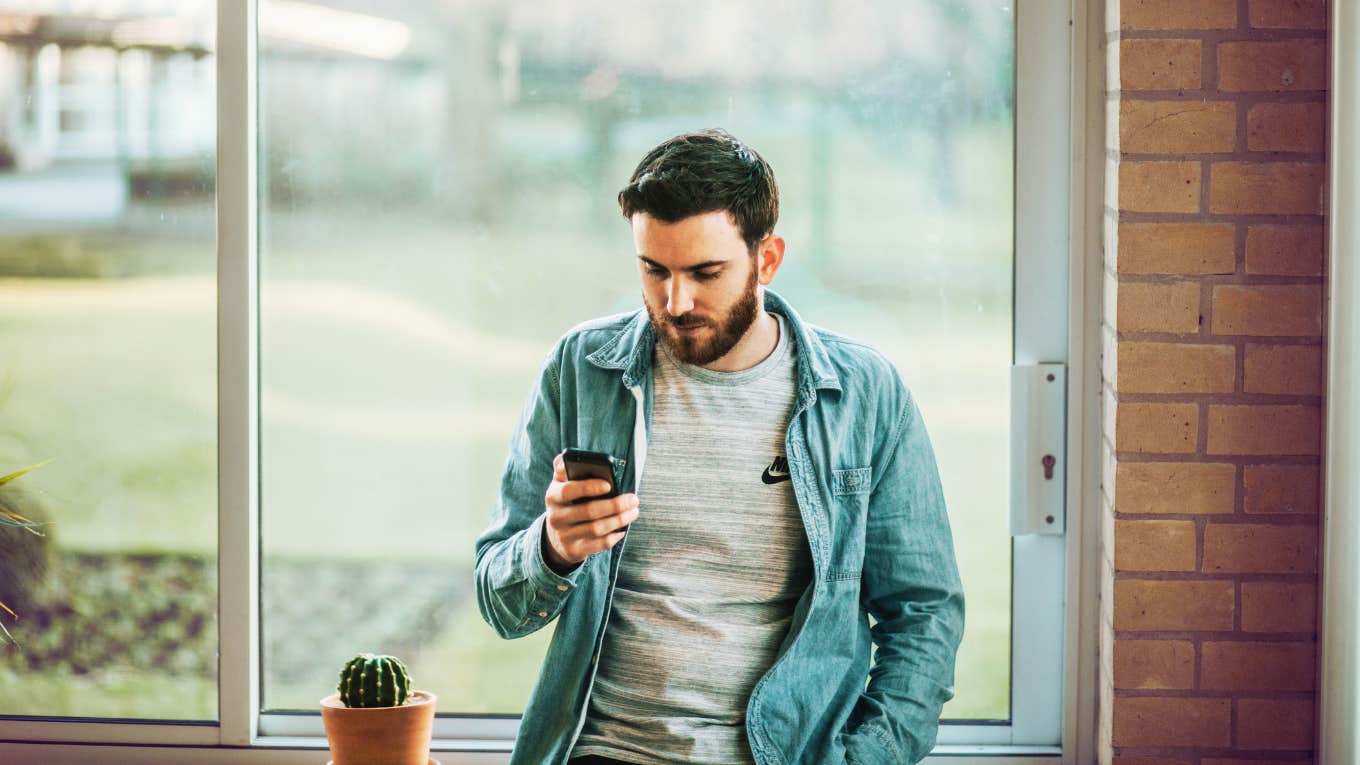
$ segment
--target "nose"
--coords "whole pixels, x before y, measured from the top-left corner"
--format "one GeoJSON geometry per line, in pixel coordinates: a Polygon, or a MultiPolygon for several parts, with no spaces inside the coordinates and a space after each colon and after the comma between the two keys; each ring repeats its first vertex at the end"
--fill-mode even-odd
{"type": "Polygon", "coordinates": [[[674,317],[678,317],[690,312],[693,308],[693,296],[690,288],[686,284],[685,279],[671,278],[668,288],[667,312],[674,317]]]}

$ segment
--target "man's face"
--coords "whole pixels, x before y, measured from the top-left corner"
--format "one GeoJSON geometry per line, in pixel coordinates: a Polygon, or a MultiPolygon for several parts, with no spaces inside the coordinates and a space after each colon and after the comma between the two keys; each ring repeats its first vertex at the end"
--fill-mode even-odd
{"type": "Polygon", "coordinates": [[[758,272],[739,230],[725,210],[695,215],[672,224],[661,222],[644,213],[634,214],[632,224],[645,305],[661,339],[676,360],[695,365],[707,365],[721,358],[733,348],[751,326],[759,309],[758,272]]]}

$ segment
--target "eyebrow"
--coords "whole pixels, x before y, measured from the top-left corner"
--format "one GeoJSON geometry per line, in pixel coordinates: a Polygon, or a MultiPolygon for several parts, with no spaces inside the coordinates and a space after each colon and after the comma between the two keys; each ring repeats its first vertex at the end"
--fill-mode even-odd
{"type": "MultiPolygon", "coordinates": [[[[711,268],[727,264],[729,260],[711,260],[690,266],[685,267],[681,270],[694,273],[711,268]]],[[[663,265],[643,255],[638,255],[639,259],[650,266],[669,271],[670,269],[663,265]]]]}

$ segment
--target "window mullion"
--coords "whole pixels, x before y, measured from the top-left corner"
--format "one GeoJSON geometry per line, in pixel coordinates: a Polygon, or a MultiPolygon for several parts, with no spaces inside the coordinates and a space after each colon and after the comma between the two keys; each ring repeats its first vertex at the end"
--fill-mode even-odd
{"type": "MultiPolygon", "coordinates": [[[[1071,363],[1068,352],[1070,168],[1070,88],[1056,85],[1072,82],[1070,6],[1060,3],[1020,3],[1015,6],[1015,203],[1014,364],[1071,363]]],[[[1060,535],[1020,534],[1013,537],[1011,743],[1019,745],[1053,745],[1061,742],[1065,619],[1065,562],[1067,541],[1060,535]]],[[[1068,482],[1080,477],[1065,468],[1068,454],[1059,454],[1068,482]]]]}
{"type": "Polygon", "coordinates": [[[217,11],[217,116],[218,414],[219,429],[218,592],[220,741],[223,745],[249,746],[256,734],[259,693],[259,640],[258,365],[257,140],[256,0],[219,0],[217,11]]]}

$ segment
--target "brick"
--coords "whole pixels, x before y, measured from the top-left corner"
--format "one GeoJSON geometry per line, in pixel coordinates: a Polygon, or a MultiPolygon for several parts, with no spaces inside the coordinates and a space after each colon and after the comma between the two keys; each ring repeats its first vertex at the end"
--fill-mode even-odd
{"type": "Polygon", "coordinates": [[[1218,335],[1297,336],[1317,337],[1322,335],[1322,285],[1234,285],[1214,285],[1212,295],[1212,332],[1218,335]]]}
{"type": "MultiPolygon", "coordinates": [[[[1101,46],[1104,50],[1105,68],[1105,90],[1109,93],[1117,93],[1120,89],[1121,80],[1120,61],[1122,54],[1122,47],[1111,42],[1101,46]]],[[[1106,14],[1106,26],[1117,26],[1117,14],[1106,14]]]]}
{"type": "Polygon", "coordinates": [[[1310,691],[1314,689],[1315,661],[1314,643],[1310,642],[1251,642],[1239,641],[1225,642],[1207,641],[1202,646],[1200,684],[1201,689],[1232,691],[1310,691]]]}
{"type": "Polygon", "coordinates": [[[1312,632],[1316,631],[1317,586],[1313,583],[1242,582],[1241,587],[1241,626],[1245,632],[1312,632]]]}
{"type": "Polygon", "coordinates": [[[1190,334],[1198,332],[1200,321],[1199,305],[1200,301],[1200,286],[1194,282],[1183,281],[1167,284],[1135,283],[1120,283],[1117,287],[1117,331],[1122,332],[1160,332],[1190,334]]]}
{"type": "Polygon", "coordinates": [[[1101,367],[1102,379],[1109,382],[1114,385],[1118,385],[1118,342],[1112,342],[1108,343],[1102,342],[1101,359],[1101,367]]]}
{"type": "Polygon", "coordinates": [[[1322,90],[1326,88],[1328,60],[1326,40],[1310,38],[1280,41],[1237,41],[1220,43],[1217,48],[1219,91],[1232,92],[1258,91],[1281,92],[1322,90]]]}
{"type": "Polygon", "coordinates": [[[1250,0],[1248,7],[1248,18],[1250,26],[1256,28],[1283,29],[1327,29],[1327,0],[1250,0]]]}
{"type": "Polygon", "coordinates": [[[1118,297],[1120,288],[1118,277],[1112,275],[1108,270],[1102,274],[1102,290],[1103,294],[1102,307],[1102,318],[1104,326],[1116,328],[1118,323],[1119,303],[1118,297]]]}
{"type": "Polygon", "coordinates": [[[1312,573],[1316,571],[1318,528],[1312,525],[1277,526],[1258,524],[1228,524],[1211,522],[1204,527],[1203,570],[1207,573],[1312,573]]]}
{"type": "Polygon", "coordinates": [[[1235,0],[1199,0],[1189,3],[1179,0],[1122,0],[1118,6],[1121,30],[1171,30],[1234,29],[1237,24],[1237,10],[1235,0]]]}
{"type": "Polygon", "coordinates": [[[1098,726],[1096,740],[1096,761],[1102,765],[1114,762],[1113,748],[1110,742],[1113,728],[1112,720],[1113,696],[1114,690],[1106,688],[1102,683],[1102,690],[1097,711],[1098,726]]]}
{"type": "Polygon", "coordinates": [[[1115,550],[1114,532],[1115,526],[1115,517],[1112,505],[1108,502],[1106,497],[1102,497],[1101,507],[1100,534],[1101,554],[1110,558],[1112,573],[1115,550]]]}
{"type": "MultiPolygon", "coordinates": [[[[1100,619],[1098,629],[1099,633],[1098,638],[1097,652],[1099,657],[1099,664],[1102,675],[1101,682],[1113,689],[1112,683],[1113,667],[1112,656],[1114,639],[1113,634],[1112,621],[1105,619],[1100,619]]],[[[1103,603],[1108,603],[1104,598],[1104,590],[1113,580],[1102,580],[1101,585],[1102,589],[1101,598],[1103,603]]]]}
{"type": "Polygon", "coordinates": [[[1236,107],[1231,101],[1148,101],[1123,99],[1120,103],[1119,126],[1119,149],[1124,152],[1137,153],[1220,153],[1233,151],[1236,131],[1236,107]]]}
{"type": "Polygon", "coordinates": [[[1250,225],[1247,232],[1245,265],[1248,274],[1320,276],[1322,272],[1324,245],[1324,232],[1321,224],[1286,225],[1250,225]]]}
{"type": "Polygon", "coordinates": [[[1193,689],[1195,677],[1195,657],[1194,644],[1186,640],[1141,640],[1119,639],[1114,646],[1114,687],[1120,689],[1193,689]]]}
{"type": "Polygon", "coordinates": [[[1314,745],[1314,700],[1306,699],[1237,699],[1237,747],[1249,749],[1269,749],[1310,750],[1314,745]]]}
{"type": "Polygon", "coordinates": [[[1193,453],[1196,447],[1198,430],[1198,408],[1196,404],[1122,403],[1117,404],[1115,438],[1117,450],[1121,452],[1173,453],[1193,453]]]}
{"type": "Polygon", "coordinates": [[[1102,410],[1101,414],[1102,424],[1102,448],[1108,443],[1108,449],[1115,450],[1116,425],[1118,405],[1115,399],[1113,387],[1107,385],[1102,392],[1102,410]]]}
{"type": "MultiPolygon", "coordinates": [[[[1101,228],[1102,238],[1102,252],[1105,270],[1109,272],[1118,272],[1117,264],[1121,243],[1119,239],[1120,234],[1124,229],[1118,221],[1117,202],[1117,197],[1113,205],[1109,205],[1104,213],[1103,224],[1101,228]]],[[[1116,185],[1107,182],[1106,187],[1116,185]]],[[[1116,173],[1118,166],[1115,162],[1116,173]]]]}
{"type": "Polygon", "coordinates": [[[1120,461],[1117,466],[1115,484],[1116,509],[1122,513],[1176,513],[1217,514],[1233,512],[1236,471],[1235,465],[1224,463],[1143,462],[1120,461]]]}
{"type": "Polygon", "coordinates": [[[1264,103],[1251,106],[1247,118],[1247,146],[1252,151],[1322,152],[1326,150],[1325,129],[1327,115],[1325,102],[1308,103],[1264,103]]]}
{"type": "Polygon", "coordinates": [[[1116,631],[1185,631],[1208,630],[1225,631],[1234,629],[1234,587],[1232,581],[1172,581],[1116,579],[1114,583],[1114,627],[1116,631]]]}
{"type": "Polygon", "coordinates": [[[1196,564],[1196,531],[1194,522],[1187,520],[1116,520],[1114,529],[1115,539],[1115,566],[1117,571],[1194,571],[1196,564]]]}
{"type": "Polygon", "coordinates": [[[1320,451],[1321,428],[1319,407],[1306,405],[1210,405],[1208,416],[1208,452],[1212,454],[1267,455],[1318,455],[1320,451]]]}
{"type": "Polygon", "coordinates": [[[1125,91],[1144,90],[1172,90],[1197,89],[1201,87],[1201,41],[1185,39],[1126,39],[1120,41],[1120,89],[1125,91]]]}
{"type": "Polygon", "coordinates": [[[1244,392],[1302,395],[1321,395],[1323,365],[1322,360],[1322,347],[1318,345],[1267,345],[1247,344],[1244,365],[1244,392]]]}
{"type": "Polygon", "coordinates": [[[1098,719],[1098,727],[1096,739],[1096,761],[1102,765],[1113,762],[1114,758],[1112,745],[1110,743],[1113,727],[1112,722],[1113,690],[1106,691],[1102,686],[1102,693],[1097,711],[1098,719]]]}
{"type": "Polygon", "coordinates": [[[1325,212],[1324,198],[1326,171],[1322,163],[1219,162],[1213,164],[1210,171],[1210,211],[1216,213],[1234,215],[1259,214],[1300,214],[1319,215],[1325,212]]]}
{"type": "Polygon", "coordinates": [[[1114,575],[1112,565],[1108,555],[1101,555],[1101,583],[1100,587],[1101,617],[1102,629],[1108,628],[1112,639],[1114,620],[1114,575]]]}
{"type": "Polygon", "coordinates": [[[1114,595],[1114,575],[1112,565],[1108,555],[1102,555],[1100,563],[1101,575],[1100,609],[1102,630],[1107,629],[1111,632],[1111,640],[1115,621],[1114,609],[1116,601],[1114,595]]]}
{"type": "Polygon", "coordinates": [[[1112,741],[1114,747],[1226,747],[1230,741],[1230,725],[1231,703],[1230,699],[1181,697],[1171,698],[1147,697],[1116,697],[1114,701],[1112,741]]]}
{"type": "Polygon", "coordinates": [[[1205,393],[1234,391],[1236,348],[1230,345],[1211,345],[1128,341],[1119,343],[1117,360],[1118,364],[1117,382],[1120,393],[1205,393]]]}
{"type": "Polygon", "coordinates": [[[1234,225],[1226,223],[1120,223],[1118,227],[1117,268],[1120,273],[1137,274],[1227,274],[1235,271],[1234,244],[1234,225]]]}
{"type": "Polygon", "coordinates": [[[1306,759],[1290,759],[1286,760],[1274,759],[1263,759],[1215,758],[1205,758],[1201,761],[1201,765],[1315,765],[1315,761],[1311,757],[1306,759]]]}
{"type": "Polygon", "coordinates": [[[1199,162],[1155,161],[1151,162],[1121,161],[1118,168],[1119,210],[1133,212],[1194,213],[1200,210],[1201,171],[1199,162]]]}
{"type": "Polygon", "coordinates": [[[1247,465],[1244,469],[1244,512],[1254,514],[1263,513],[1313,515],[1318,512],[1319,482],[1319,470],[1317,465],[1247,465]]]}

